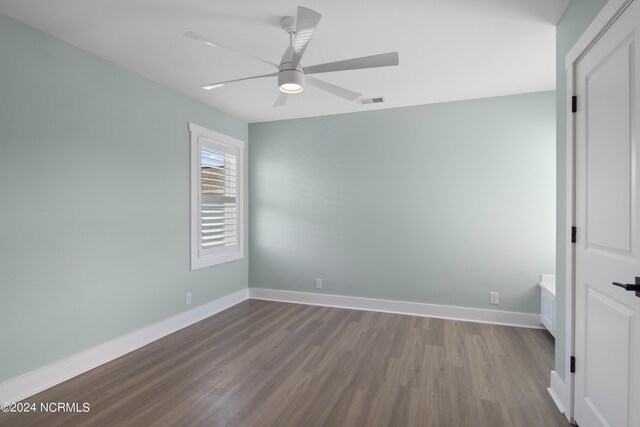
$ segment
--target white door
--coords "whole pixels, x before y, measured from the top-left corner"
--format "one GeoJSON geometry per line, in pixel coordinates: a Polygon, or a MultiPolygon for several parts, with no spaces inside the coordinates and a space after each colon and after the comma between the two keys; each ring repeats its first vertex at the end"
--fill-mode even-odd
{"type": "Polygon", "coordinates": [[[640,192],[639,155],[640,107],[640,0],[635,0],[575,66],[575,88],[578,99],[578,110],[575,117],[576,159],[575,209],[577,232],[575,251],[575,353],[576,358],[574,416],[580,426],[640,427],[640,296],[611,283],[635,284],[636,276],[640,276],[640,227],[638,204],[640,192]]]}

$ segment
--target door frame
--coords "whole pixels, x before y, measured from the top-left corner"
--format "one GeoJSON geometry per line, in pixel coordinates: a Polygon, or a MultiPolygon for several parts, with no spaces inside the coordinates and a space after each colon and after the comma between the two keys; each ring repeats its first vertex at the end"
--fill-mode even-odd
{"type": "Polygon", "coordinates": [[[566,183],[565,218],[566,224],[564,237],[566,242],[565,261],[565,337],[564,345],[565,351],[565,377],[560,379],[564,384],[559,386],[554,376],[559,377],[554,370],[551,374],[551,391],[561,402],[556,402],[570,422],[574,422],[574,376],[570,371],[570,356],[575,355],[575,253],[574,246],[571,242],[571,228],[575,223],[575,116],[571,110],[571,100],[575,92],[575,73],[576,65],[594,44],[634,0],[608,0],[602,9],[568,53],[565,58],[566,84],[566,119],[565,123],[566,137],[566,183]]]}

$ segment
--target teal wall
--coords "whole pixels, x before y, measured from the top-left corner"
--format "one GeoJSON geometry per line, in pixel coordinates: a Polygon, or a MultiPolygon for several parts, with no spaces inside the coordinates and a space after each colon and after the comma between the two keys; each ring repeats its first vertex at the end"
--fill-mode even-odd
{"type": "Polygon", "coordinates": [[[286,121],[250,124],[250,287],[316,292],[314,278],[324,278],[323,293],[400,300],[531,313],[539,313],[538,273],[553,273],[555,257],[555,91],[286,121]],[[501,303],[497,306],[488,304],[490,291],[500,291],[501,303]]]}
{"type": "Polygon", "coordinates": [[[557,127],[556,131],[557,139],[557,198],[556,261],[556,327],[555,370],[563,379],[565,374],[565,306],[566,302],[565,293],[566,286],[565,281],[566,270],[565,259],[567,229],[565,204],[567,195],[566,190],[566,111],[567,107],[565,57],[580,36],[602,8],[607,0],[573,0],[558,23],[556,31],[556,97],[557,127]]]}
{"type": "Polygon", "coordinates": [[[191,272],[189,254],[189,121],[247,141],[247,124],[196,102],[0,14],[0,382],[35,369],[184,311],[184,292],[193,291],[193,307],[247,286],[248,263],[246,259],[191,272]]]}

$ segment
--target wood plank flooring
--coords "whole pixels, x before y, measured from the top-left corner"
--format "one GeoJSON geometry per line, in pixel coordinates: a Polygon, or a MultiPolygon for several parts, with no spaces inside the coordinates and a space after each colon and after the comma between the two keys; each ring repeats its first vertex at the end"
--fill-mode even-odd
{"type": "Polygon", "coordinates": [[[553,340],[546,331],[429,318],[254,300],[248,300],[214,316],[32,397],[26,402],[89,402],[91,411],[84,413],[62,413],[0,414],[0,426],[10,426],[371,426],[569,426],[568,422],[557,410],[546,390],[553,361],[553,340]]]}

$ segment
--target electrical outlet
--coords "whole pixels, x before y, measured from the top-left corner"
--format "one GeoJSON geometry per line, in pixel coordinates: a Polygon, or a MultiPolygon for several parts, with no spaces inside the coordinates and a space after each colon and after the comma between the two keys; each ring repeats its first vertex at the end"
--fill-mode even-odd
{"type": "Polygon", "coordinates": [[[190,305],[192,301],[192,296],[191,292],[187,292],[185,296],[185,305],[190,305]]]}
{"type": "Polygon", "coordinates": [[[322,289],[323,287],[322,279],[318,278],[316,278],[315,281],[315,285],[316,289],[322,289]]]}
{"type": "Polygon", "coordinates": [[[490,292],[490,304],[497,305],[499,304],[499,292],[490,292]]]}

